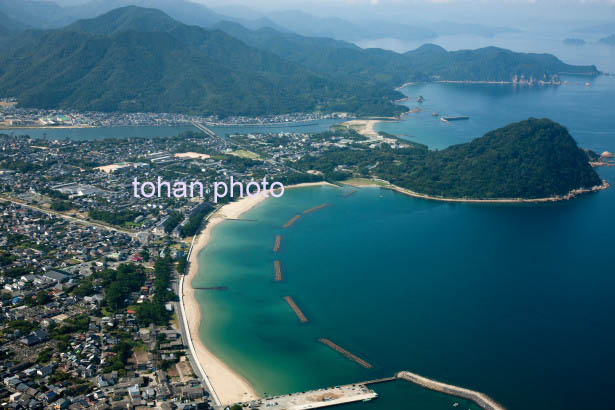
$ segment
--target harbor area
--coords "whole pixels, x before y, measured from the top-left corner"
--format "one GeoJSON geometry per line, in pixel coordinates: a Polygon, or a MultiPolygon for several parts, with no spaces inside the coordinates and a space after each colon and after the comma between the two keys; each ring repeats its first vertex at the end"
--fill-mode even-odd
{"type": "Polygon", "coordinates": [[[310,391],[266,398],[256,401],[250,403],[250,408],[254,409],[285,410],[302,410],[322,408],[332,406],[361,401],[369,401],[377,397],[377,393],[367,387],[363,384],[351,384],[310,391]]]}

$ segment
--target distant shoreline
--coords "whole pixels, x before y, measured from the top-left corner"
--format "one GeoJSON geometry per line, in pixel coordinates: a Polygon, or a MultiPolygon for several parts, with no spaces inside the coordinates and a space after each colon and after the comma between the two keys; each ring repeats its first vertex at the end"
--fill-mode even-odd
{"type": "MultiPolygon", "coordinates": [[[[61,125],[55,126],[43,125],[39,126],[35,125],[0,125],[0,131],[7,130],[15,130],[58,129],[85,129],[108,128],[137,127],[154,127],[158,128],[169,127],[192,126],[192,123],[169,123],[167,124],[161,124],[107,125],[61,125]]],[[[329,119],[302,120],[289,122],[261,123],[243,123],[239,124],[225,123],[215,123],[205,122],[206,126],[221,127],[260,127],[281,128],[285,127],[294,128],[306,127],[318,125],[319,121],[328,120],[337,120],[344,121],[341,118],[337,119],[333,118],[329,119]]]]}
{"type": "Polygon", "coordinates": [[[30,129],[81,129],[102,128],[106,128],[101,126],[82,125],[60,126],[35,126],[31,125],[27,126],[5,126],[0,126],[0,131],[4,130],[23,129],[27,130],[30,129]]]}
{"type": "MultiPolygon", "coordinates": [[[[563,81],[554,82],[550,81],[544,81],[538,80],[533,83],[526,82],[515,82],[511,80],[502,80],[498,81],[494,80],[435,80],[431,81],[423,81],[407,82],[393,89],[396,91],[401,91],[402,89],[412,85],[436,83],[445,84],[476,84],[509,85],[532,86],[563,85],[567,83],[563,81]]],[[[575,73],[561,72],[557,74],[560,75],[590,77],[597,77],[601,75],[607,75],[607,73],[600,72],[596,73],[589,72],[583,73],[575,73]]]]}

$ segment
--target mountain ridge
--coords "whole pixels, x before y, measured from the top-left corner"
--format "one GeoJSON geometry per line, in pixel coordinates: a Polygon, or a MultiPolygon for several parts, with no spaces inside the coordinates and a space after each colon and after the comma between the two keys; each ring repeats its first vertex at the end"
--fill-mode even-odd
{"type": "Polygon", "coordinates": [[[337,83],[298,64],[286,61],[274,54],[253,48],[219,30],[208,30],[176,22],[161,11],[128,6],[89,20],[83,20],[63,29],[44,31],[28,31],[15,41],[8,53],[0,57],[0,94],[18,97],[20,107],[69,108],[100,111],[146,111],[200,113],[224,115],[255,115],[318,110],[356,112],[368,115],[393,115],[404,111],[390,102],[395,92],[367,87],[358,88],[351,82],[337,83]]]}
{"type": "Polygon", "coordinates": [[[516,75],[540,79],[562,71],[599,73],[594,66],[570,66],[551,55],[519,53],[493,47],[449,52],[438,46],[428,44],[403,54],[380,49],[362,49],[351,43],[333,39],[305,37],[294,33],[282,33],[267,27],[252,31],[236,23],[218,23],[212,30],[180,23],[160,10],[127,5],[94,18],[80,20],[62,29],[48,30],[28,30],[11,40],[6,52],[0,56],[0,95],[18,98],[21,107],[68,108],[105,111],[144,111],[202,113],[222,115],[258,115],[305,111],[348,112],[363,116],[394,116],[408,110],[391,102],[404,96],[392,89],[402,84],[415,81],[454,80],[504,81],[516,75]]]}

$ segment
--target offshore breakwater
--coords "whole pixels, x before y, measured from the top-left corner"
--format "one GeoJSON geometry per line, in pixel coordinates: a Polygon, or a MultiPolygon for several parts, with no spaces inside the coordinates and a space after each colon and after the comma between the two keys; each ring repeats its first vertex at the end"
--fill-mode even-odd
{"type": "MultiPolygon", "coordinates": [[[[406,371],[397,373],[394,377],[375,379],[358,385],[363,386],[370,384],[382,383],[398,379],[403,379],[425,388],[458,397],[473,401],[485,410],[504,410],[504,407],[501,406],[485,394],[456,386],[435,381],[411,372],[406,371]]],[[[366,369],[372,369],[374,365],[337,344],[330,339],[321,337],[318,341],[347,359],[366,369]]],[[[300,219],[302,215],[310,214],[324,208],[331,206],[331,203],[327,202],[303,211],[302,214],[298,214],[282,226],[285,230],[292,226],[300,219]]],[[[294,312],[301,323],[306,323],[310,321],[302,310],[291,296],[284,296],[284,299],[294,312]]],[[[275,281],[283,281],[281,264],[280,260],[274,260],[275,281]]],[[[304,392],[282,396],[286,399],[293,401],[301,401],[306,393],[302,393],[304,392]]],[[[281,235],[276,235],[273,251],[278,253],[281,243],[281,235]]],[[[324,400],[316,406],[319,407],[327,407],[331,405],[339,404],[336,399],[330,402],[324,400]]],[[[347,198],[355,193],[357,190],[352,190],[343,194],[343,198],[347,198]]],[[[356,401],[356,396],[348,401],[356,401]]],[[[275,406],[279,404],[277,402],[271,405],[275,406]]],[[[377,397],[376,394],[369,399],[377,397]]]]}
{"type": "MultiPolygon", "coordinates": [[[[413,383],[419,386],[442,393],[472,401],[485,410],[504,410],[504,408],[488,396],[482,393],[433,380],[408,371],[402,371],[392,377],[376,379],[356,384],[365,392],[365,385],[389,382],[398,379],[402,379],[413,383]]],[[[340,402],[339,397],[324,395],[325,399],[321,400],[317,403],[305,404],[300,404],[305,400],[304,396],[315,392],[302,392],[274,398],[269,405],[274,407],[278,406],[281,399],[285,405],[290,402],[300,407],[305,405],[313,408],[320,407],[327,407],[345,402],[357,401],[364,396],[351,395],[340,402]]],[[[327,338],[319,338],[318,341],[347,359],[366,369],[373,369],[372,364],[327,338]]],[[[284,296],[284,299],[294,312],[301,323],[309,322],[306,315],[291,296],[284,296]]],[[[277,259],[274,263],[275,271],[275,281],[283,280],[281,262],[277,259]]],[[[332,205],[328,202],[302,211],[303,215],[309,214],[332,205]]],[[[281,243],[281,235],[276,235],[273,251],[278,253],[281,243]]],[[[298,214],[283,226],[284,229],[290,228],[302,215],[298,214]]],[[[342,195],[346,198],[354,194],[357,190],[353,190],[342,195]]],[[[370,392],[369,400],[376,398],[377,394],[370,392]]],[[[328,391],[333,388],[323,390],[328,391]]]]}
{"type": "Polygon", "coordinates": [[[299,307],[292,297],[288,296],[285,296],[284,299],[292,309],[294,311],[298,318],[301,323],[306,323],[309,321],[307,317],[299,307]]]}
{"type": "Polygon", "coordinates": [[[299,214],[297,215],[296,215],[283,225],[283,228],[289,228],[297,222],[301,217],[301,215],[299,214]]]}
{"type": "Polygon", "coordinates": [[[279,260],[275,260],[277,261],[274,261],[275,281],[277,281],[278,282],[283,280],[283,275],[282,270],[281,263],[279,260]]]}
{"type": "Polygon", "coordinates": [[[282,240],[282,236],[281,235],[277,235],[275,241],[273,249],[274,252],[278,252],[280,249],[282,240]]]}
{"type": "Polygon", "coordinates": [[[397,374],[398,378],[406,380],[425,388],[443,393],[473,401],[482,408],[486,410],[505,410],[504,407],[488,396],[483,393],[460,387],[436,381],[408,371],[402,371],[397,374]]]}
{"type": "Polygon", "coordinates": [[[320,338],[318,341],[326,345],[335,351],[339,352],[341,354],[345,357],[357,363],[363,367],[369,369],[373,367],[370,363],[362,359],[349,351],[345,349],[328,339],[324,338],[320,338]]]}

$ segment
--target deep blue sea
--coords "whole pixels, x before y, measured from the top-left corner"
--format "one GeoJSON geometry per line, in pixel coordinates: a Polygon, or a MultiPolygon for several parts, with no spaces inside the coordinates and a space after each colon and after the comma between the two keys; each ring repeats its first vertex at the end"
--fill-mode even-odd
{"type": "MultiPolygon", "coordinates": [[[[485,392],[510,409],[615,409],[613,369],[615,365],[615,262],[612,255],[615,242],[615,188],[560,203],[533,205],[454,204],[422,200],[379,188],[363,188],[349,198],[342,194],[352,188],[320,187],[288,190],[282,199],[265,201],[244,216],[257,222],[228,221],[215,227],[213,241],[199,256],[207,260],[195,284],[228,287],[227,291],[202,291],[197,295],[205,311],[200,333],[212,350],[263,392],[280,393],[348,383],[389,375],[405,369],[430,377],[485,392]],[[375,365],[368,371],[317,342],[324,336],[375,365]],[[288,230],[281,226],[297,213],[328,201],[331,206],[304,216],[288,230]],[[311,321],[301,325],[282,297],[292,296],[311,321]],[[274,283],[273,260],[282,262],[285,281],[274,283]],[[283,236],[281,252],[271,250],[277,233],[283,236]]],[[[384,124],[381,128],[437,148],[471,140],[489,130],[532,116],[552,118],[563,123],[584,148],[615,151],[615,118],[611,109],[615,96],[615,77],[593,79],[589,87],[569,81],[568,85],[531,89],[496,86],[419,85],[406,88],[405,93],[425,96],[425,111],[396,124],[384,124]],[[429,115],[433,112],[471,115],[469,121],[447,125],[429,115]]],[[[375,387],[382,396],[372,402],[348,405],[346,409],[449,409],[457,401],[461,408],[475,408],[472,404],[400,382],[375,387]]],[[[601,168],[599,174],[615,185],[615,168],[601,168]]]]}

